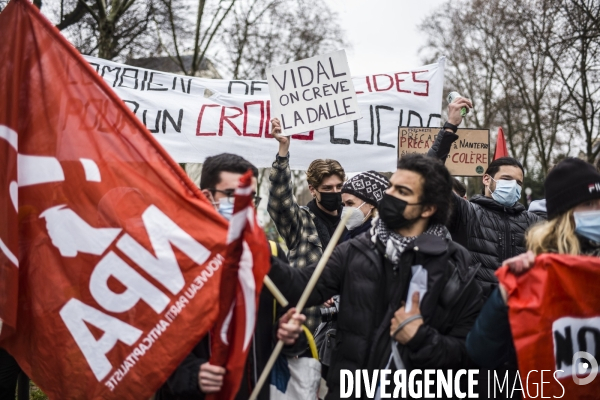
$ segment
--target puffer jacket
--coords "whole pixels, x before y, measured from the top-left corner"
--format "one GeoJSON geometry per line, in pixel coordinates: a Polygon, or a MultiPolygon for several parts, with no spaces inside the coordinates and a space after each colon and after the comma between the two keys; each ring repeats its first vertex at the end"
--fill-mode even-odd
{"type": "Polygon", "coordinates": [[[460,244],[469,250],[474,260],[482,265],[478,273],[478,279],[484,290],[484,296],[488,296],[497,284],[497,280],[494,274],[495,270],[501,266],[503,261],[525,252],[525,234],[529,226],[543,219],[527,211],[520,202],[511,207],[505,207],[491,198],[480,195],[474,196],[468,201],[454,194],[454,205],[451,219],[448,227],[454,241],[460,244]]]}
{"type": "MultiPolygon", "coordinates": [[[[474,280],[477,267],[472,263],[469,253],[461,246],[447,239],[423,233],[406,247],[401,257],[399,268],[395,269],[383,254],[385,250],[382,245],[375,244],[367,232],[336,247],[306,305],[320,304],[335,294],[340,294],[340,301],[335,345],[327,377],[328,393],[327,400],[340,398],[340,369],[367,369],[371,374],[373,370],[385,368],[391,353],[390,320],[406,298],[412,265],[422,265],[428,272],[428,291],[420,303],[420,311],[424,321],[413,338],[405,345],[397,345],[407,369],[448,369],[467,368],[469,364],[464,341],[482,306],[481,290],[474,280]]],[[[297,301],[315,269],[315,265],[299,270],[274,260],[269,276],[293,305],[297,301]]]]}
{"type": "MultiPolygon", "coordinates": [[[[530,226],[544,219],[526,210],[524,206],[518,202],[511,207],[504,206],[489,197],[478,195],[473,196],[469,201],[453,194],[453,209],[448,227],[453,240],[457,242],[469,250],[475,262],[480,262],[482,267],[478,273],[478,279],[484,290],[484,295],[486,299],[497,285],[497,280],[494,274],[495,270],[499,268],[504,260],[525,252],[525,233],[530,226]]],[[[429,151],[428,155],[445,161],[449,153],[452,144],[459,136],[449,131],[441,130],[438,134],[434,143],[429,151]]]]}

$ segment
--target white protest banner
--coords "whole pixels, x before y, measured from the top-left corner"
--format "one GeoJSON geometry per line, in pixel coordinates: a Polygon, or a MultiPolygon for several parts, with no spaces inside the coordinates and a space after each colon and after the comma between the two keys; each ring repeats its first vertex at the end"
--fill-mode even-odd
{"type": "MultiPolygon", "coordinates": [[[[457,129],[458,140],[453,143],[445,165],[453,176],[482,176],[489,164],[489,145],[490,139],[489,130],[481,129],[457,129]]],[[[403,155],[416,153],[421,154],[426,154],[433,144],[440,128],[427,128],[399,127],[398,146],[398,154],[401,158],[403,155]]]]}
{"type": "Polygon", "coordinates": [[[322,128],[362,118],[358,105],[345,51],[341,50],[335,52],[306,59],[267,69],[267,79],[272,102],[272,115],[280,119],[283,135],[287,136],[322,128]]]}
{"type": "MultiPolygon", "coordinates": [[[[145,125],[171,156],[179,163],[194,162],[202,163],[209,156],[225,152],[234,153],[246,158],[258,167],[270,167],[275,159],[279,143],[270,135],[271,102],[266,80],[222,80],[197,78],[143,69],[92,57],[85,57],[90,64],[145,125]]],[[[408,70],[352,77],[362,119],[318,130],[292,136],[290,163],[292,169],[306,170],[313,159],[330,158],[338,160],[348,173],[368,170],[395,171],[398,154],[398,126],[428,127],[440,125],[445,57],[436,63],[408,70]]],[[[87,108],[87,104],[68,104],[74,109],[87,108]]]]}

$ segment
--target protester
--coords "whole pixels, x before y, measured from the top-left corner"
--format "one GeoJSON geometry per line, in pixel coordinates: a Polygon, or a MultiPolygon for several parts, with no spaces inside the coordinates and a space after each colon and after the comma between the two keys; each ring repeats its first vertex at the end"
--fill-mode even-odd
{"type": "MultiPolygon", "coordinates": [[[[336,293],[341,293],[337,335],[338,342],[334,350],[327,380],[329,391],[327,399],[340,398],[340,369],[371,371],[384,368],[400,368],[396,361],[391,362],[392,346],[397,349],[406,369],[444,369],[465,368],[468,363],[464,340],[481,307],[481,291],[474,279],[476,269],[467,250],[446,238],[447,230],[444,225],[450,208],[452,184],[450,174],[439,161],[420,155],[407,155],[398,161],[398,168],[390,180],[391,185],[379,203],[379,215],[371,230],[336,247],[308,301],[309,305],[319,304],[336,293]],[[425,278],[420,289],[409,294],[409,283],[417,275],[425,278]],[[403,323],[407,323],[397,334],[395,330],[403,323]],[[403,307],[404,302],[413,302],[409,307],[403,307]]],[[[292,268],[277,260],[273,260],[270,276],[293,304],[298,300],[316,266],[301,269],[292,268]]]]}
{"type": "MultiPolygon", "coordinates": [[[[488,296],[498,283],[494,273],[504,260],[524,252],[525,231],[533,224],[543,219],[527,211],[523,205],[519,202],[524,175],[523,167],[515,158],[503,157],[491,162],[483,176],[482,182],[485,187],[483,195],[475,195],[469,201],[454,194],[451,217],[448,226],[452,239],[468,249],[476,262],[482,265],[478,273],[478,279],[484,290],[484,297],[488,296]]],[[[461,107],[472,108],[471,100],[459,98],[448,105],[448,120],[438,134],[434,143],[427,155],[444,161],[448,156],[452,143],[459,138],[456,132],[462,120],[461,107]]]]}
{"type": "MultiPolygon", "coordinates": [[[[548,220],[531,228],[527,234],[527,252],[504,261],[513,273],[524,273],[534,265],[536,255],[547,253],[578,255],[600,256],[600,191],[589,189],[600,186],[600,173],[590,164],[576,158],[567,158],[550,171],[545,182],[546,201],[548,216],[548,220]]],[[[492,292],[467,339],[467,349],[471,358],[482,367],[495,368],[507,362],[516,366],[516,355],[509,324],[506,289],[501,285],[492,292]]]]}
{"type": "MultiPolygon", "coordinates": [[[[271,134],[279,141],[279,150],[271,169],[269,178],[271,183],[267,209],[280,234],[284,240],[289,250],[288,256],[291,266],[298,268],[302,268],[319,260],[340,220],[342,205],[341,189],[345,178],[345,172],[337,161],[329,159],[318,159],[313,161],[306,171],[308,186],[313,199],[304,207],[299,206],[294,197],[289,164],[289,154],[290,138],[281,135],[281,126],[279,121],[276,117],[272,121],[271,134]]],[[[319,309],[315,307],[304,310],[307,320],[306,325],[313,333],[321,321],[319,309]]]]}
{"type": "Polygon", "coordinates": [[[345,182],[341,190],[342,196],[342,202],[344,206],[342,213],[342,218],[346,212],[353,213],[346,224],[347,231],[339,242],[343,242],[369,230],[373,219],[377,214],[377,205],[382,198],[385,191],[389,186],[389,180],[384,176],[374,171],[367,171],[356,175],[345,182]]]}
{"type": "MultiPolygon", "coordinates": [[[[209,364],[210,350],[208,334],[182,362],[156,395],[156,400],[202,400],[206,394],[220,391],[223,382],[224,368],[209,364]]],[[[230,219],[232,215],[235,190],[238,186],[239,178],[250,168],[255,176],[251,182],[256,192],[258,169],[242,157],[232,154],[223,153],[206,159],[202,169],[200,185],[201,190],[226,219],[230,219]]],[[[274,298],[264,286],[260,296],[255,331],[241,385],[235,399],[240,400],[248,398],[271,353],[275,339],[274,334],[276,330],[274,322],[274,298]]],[[[284,348],[284,354],[288,356],[296,356],[305,350],[305,342],[295,347],[284,348]]],[[[269,388],[267,384],[261,390],[258,399],[269,400],[269,388]]],[[[304,316],[295,314],[294,326],[300,326],[304,321],[304,316]]],[[[289,323],[295,311],[291,310],[282,317],[283,322],[289,323]]],[[[287,262],[284,252],[278,249],[276,257],[283,262],[287,262]]],[[[255,206],[259,199],[255,197],[255,206]]]]}

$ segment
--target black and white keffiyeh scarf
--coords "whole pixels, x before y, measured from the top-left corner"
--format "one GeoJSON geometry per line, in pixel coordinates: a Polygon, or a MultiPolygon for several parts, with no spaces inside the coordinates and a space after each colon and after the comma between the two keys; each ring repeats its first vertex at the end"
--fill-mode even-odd
{"type": "MultiPolygon", "coordinates": [[[[385,245],[386,251],[385,249],[386,256],[393,264],[397,264],[404,249],[413,241],[417,238],[417,236],[407,237],[402,236],[391,230],[390,230],[380,218],[374,218],[370,232],[373,243],[376,243],[377,239],[383,244],[385,245]]],[[[422,234],[428,234],[438,236],[444,238],[448,237],[449,232],[445,226],[440,224],[434,224],[429,226],[427,230],[422,234]]]]}

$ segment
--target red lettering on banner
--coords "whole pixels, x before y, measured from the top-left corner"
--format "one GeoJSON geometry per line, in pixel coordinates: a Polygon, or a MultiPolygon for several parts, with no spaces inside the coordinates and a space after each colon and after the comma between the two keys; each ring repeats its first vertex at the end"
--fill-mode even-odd
{"type": "Polygon", "coordinates": [[[292,137],[290,138],[307,141],[313,141],[314,131],[310,131],[307,135],[298,134],[290,136],[292,137]]]}
{"type": "Polygon", "coordinates": [[[416,76],[416,74],[428,72],[428,70],[424,70],[426,71],[413,71],[412,74],[413,81],[417,83],[425,83],[426,87],[424,92],[414,92],[414,95],[419,96],[427,96],[430,94],[428,93],[429,87],[429,81],[425,80],[418,80],[416,76]]]}
{"type": "Polygon", "coordinates": [[[204,112],[206,107],[220,107],[219,105],[213,104],[206,104],[201,107],[197,123],[196,134],[196,136],[213,136],[217,134],[216,132],[200,132],[201,123],[204,112]]]}
{"type": "Polygon", "coordinates": [[[410,92],[412,91],[408,90],[401,89],[400,84],[405,81],[404,79],[400,79],[399,75],[408,74],[410,73],[406,72],[401,72],[395,74],[396,87],[398,92],[405,93],[412,93],[410,92]]]}
{"type": "Polygon", "coordinates": [[[274,138],[270,133],[270,100],[267,100],[266,105],[266,112],[265,131],[264,129],[265,134],[265,138],[274,138]]]}
{"type": "Polygon", "coordinates": [[[263,101],[252,101],[250,102],[244,102],[244,113],[243,132],[243,136],[256,137],[262,137],[262,132],[264,120],[264,105],[263,101]],[[252,105],[260,105],[260,111],[259,128],[257,133],[251,133],[247,132],[248,111],[248,107],[252,105]]]}
{"type": "Polygon", "coordinates": [[[390,76],[386,74],[376,74],[378,75],[373,75],[373,84],[376,92],[377,91],[386,91],[391,89],[394,85],[394,79],[390,76]],[[381,90],[378,86],[378,82],[377,77],[381,77],[379,76],[384,76],[388,78],[389,78],[389,86],[386,88],[381,88],[381,90]]]}
{"type": "Polygon", "coordinates": [[[227,122],[234,130],[238,136],[242,136],[242,132],[236,127],[234,123],[229,120],[242,116],[243,112],[239,107],[229,106],[225,106],[222,108],[219,129],[219,136],[223,135],[224,122],[227,122]],[[233,109],[239,112],[235,115],[225,116],[226,109],[233,109]]]}
{"type": "Polygon", "coordinates": [[[367,76],[366,79],[366,81],[369,92],[372,92],[370,81],[369,76],[367,76]]]}

